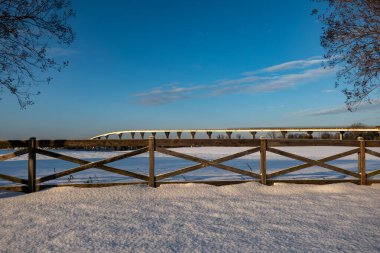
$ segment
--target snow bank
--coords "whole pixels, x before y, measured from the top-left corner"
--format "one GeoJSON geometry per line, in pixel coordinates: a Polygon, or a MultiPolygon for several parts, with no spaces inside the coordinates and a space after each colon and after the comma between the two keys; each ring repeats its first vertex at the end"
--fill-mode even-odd
{"type": "Polygon", "coordinates": [[[125,186],[89,189],[62,187],[26,195],[0,193],[0,251],[5,252],[170,252],[275,252],[281,251],[322,252],[380,252],[380,185],[366,186],[359,186],[351,184],[339,184],[322,186],[279,184],[272,186],[265,186],[254,183],[236,185],[219,187],[204,185],[165,185],[155,189],[144,186],[125,186]]]}

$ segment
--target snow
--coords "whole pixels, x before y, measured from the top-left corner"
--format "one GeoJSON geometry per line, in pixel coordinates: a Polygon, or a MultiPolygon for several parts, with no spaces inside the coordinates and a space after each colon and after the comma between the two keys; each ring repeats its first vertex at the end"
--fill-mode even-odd
{"type": "MultiPolygon", "coordinates": [[[[88,189],[69,187],[59,187],[31,194],[15,193],[0,191],[0,252],[272,252],[284,251],[300,252],[380,252],[380,185],[360,186],[348,183],[319,186],[313,185],[276,184],[272,186],[266,186],[255,183],[219,187],[200,184],[173,184],[152,188],[142,185],[135,185],[88,189]]],[[[96,169],[92,169],[73,174],[73,178],[64,177],[52,183],[115,182],[125,181],[130,179],[96,169]]],[[[240,180],[249,178],[212,167],[191,172],[167,180],[240,180]]],[[[179,152],[210,160],[249,149],[245,147],[200,148],[175,148],[179,152]]],[[[345,147],[283,147],[279,149],[313,159],[319,159],[352,149],[345,147]]],[[[38,155],[37,159],[37,176],[39,177],[77,166],[76,164],[38,155]]],[[[348,176],[318,167],[312,167],[285,175],[281,178],[306,178],[310,179],[333,178],[349,178],[348,176]]],[[[111,166],[148,175],[148,153],[109,164],[111,166]]],[[[196,163],[156,153],[156,175],[195,164],[196,163]]],[[[27,178],[27,156],[25,155],[0,163],[0,173],[27,178]]],[[[94,162],[123,152],[56,150],[56,152],[94,162]]],[[[259,154],[255,153],[223,163],[247,170],[259,171],[259,154]]],[[[268,173],[302,163],[267,152],[268,173]]],[[[357,172],[357,154],[329,163],[353,171],[357,172]]],[[[379,169],[380,159],[367,155],[366,163],[367,171],[379,169]]],[[[12,152],[8,150],[0,150],[0,154],[12,152]]],[[[6,181],[0,181],[1,185],[10,184],[6,181]]],[[[379,148],[370,148],[378,152],[379,148]]]]}
{"type": "Polygon", "coordinates": [[[25,194],[0,192],[0,252],[281,252],[380,252],[380,185],[360,186],[349,183],[319,186],[311,185],[277,184],[273,186],[266,186],[255,183],[216,187],[202,184],[164,185],[158,188],[137,185],[86,189],[70,187],[55,188],[31,194],[25,194]]]}

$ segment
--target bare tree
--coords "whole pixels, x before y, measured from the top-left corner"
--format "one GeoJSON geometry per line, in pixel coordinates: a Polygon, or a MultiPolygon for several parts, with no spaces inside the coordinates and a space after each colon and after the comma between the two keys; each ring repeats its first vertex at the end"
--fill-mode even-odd
{"type": "MultiPolygon", "coordinates": [[[[374,140],[377,138],[377,134],[374,132],[348,132],[344,134],[344,139],[348,139],[355,140],[359,137],[363,137],[366,140],[374,140]]],[[[352,128],[363,128],[368,127],[364,124],[360,123],[356,123],[349,126],[352,128]]]]}
{"type": "Polygon", "coordinates": [[[266,135],[266,137],[270,139],[274,139],[281,138],[279,133],[277,132],[268,132],[266,135]]]}
{"type": "Polygon", "coordinates": [[[42,73],[54,70],[60,71],[63,67],[67,66],[68,61],[57,62],[49,51],[50,47],[48,45],[54,43],[70,45],[74,38],[74,33],[68,23],[68,19],[74,15],[71,5],[71,0],[0,0],[0,100],[4,92],[9,92],[17,97],[20,107],[24,109],[29,105],[33,104],[32,96],[40,93],[32,91],[31,87],[51,80],[50,76],[43,77],[42,73]]]}
{"type": "MultiPolygon", "coordinates": [[[[327,51],[324,57],[328,60],[327,65],[333,67],[338,66],[336,87],[341,86],[346,97],[346,104],[349,110],[356,108],[362,101],[369,102],[374,100],[375,91],[378,91],[380,87],[380,0],[314,0],[318,2],[326,2],[328,6],[319,17],[324,25],[321,37],[321,44],[327,51]]],[[[317,14],[319,10],[313,10],[313,14],[317,14]]]]}

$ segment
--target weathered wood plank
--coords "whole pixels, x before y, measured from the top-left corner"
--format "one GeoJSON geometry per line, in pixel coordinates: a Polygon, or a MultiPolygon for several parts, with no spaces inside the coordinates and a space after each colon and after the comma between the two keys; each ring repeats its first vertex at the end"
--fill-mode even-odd
{"type": "Polygon", "coordinates": [[[373,171],[367,174],[367,178],[375,176],[379,174],[380,174],[380,169],[373,171]]]}
{"type": "MultiPolygon", "coordinates": [[[[98,165],[100,166],[96,166],[96,168],[113,173],[117,174],[147,181],[148,180],[148,176],[123,169],[119,169],[112,167],[104,165],[98,165]]],[[[90,163],[89,161],[84,160],[69,156],[49,151],[41,149],[37,149],[37,153],[62,160],[71,162],[84,165],[90,163]]]]}
{"type": "Polygon", "coordinates": [[[172,148],[176,147],[197,146],[206,146],[213,147],[217,146],[224,147],[222,146],[235,147],[256,147],[260,145],[260,141],[258,140],[246,139],[179,139],[156,139],[156,147],[161,147],[172,148]]]}
{"type": "MultiPolygon", "coordinates": [[[[183,168],[173,171],[162,174],[157,176],[156,179],[159,180],[179,175],[203,168],[208,167],[208,165],[206,164],[198,164],[183,168]]],[[[260,147],[256,147],[256,148],[249,149],[244,151],[223,157],[213,160],[212,161],[216,163],[220,163],[228,161],[234,159],[260,151],[260,147]]]]}
{"type": "Polygon", "coordinates": [[[8,191],[21,192],[27,192],[28,190],[28,186],[0,186],[0,190],[8,191]]]}
{"type": "Polygon", "coordinates": [[[0,161],[5,161],[9,159],[17,157],[28,153],[28,149],[20,149],[22,150],[18,150],[14,152],[2,155],[0,155],[0,161]]]}
{"type": "MultiPolygon", "coordinates": [[[[306,163],[304,164],[303,164],[295,166],[268,174],[267,178],[272,178],[290,173],[301,170],[307,168],[312,167],[313,165],[306,163]]],[[[327,162],[332,161],[340,158],[348,156],[359,152],[360,149],[358,148],[356,149],[355,149],[344,152],[334,155],[318,160],[318,161],[326,163],[324,162],[327,162]]]]}
{"type": "Polygon", "coordinates": [[[0,174],[0,178],[5,180],[17,183],[26,184],[28,184],[28,180],[23,179],[11,176],[10,175],[0,174]]]}
{"type": "Polygon", "coordinates": [[[138,155],[144,153],[148,151],[148,147],[145,147],[140,149],[127,153],[116,156],[110,158],[104,159],[100,161],[88,163],[77,167],[60,172],[43,177],[37,180],[38,183],[42,183],[50,180],[59,178],[67,175],[86,170],[90,168],[95,168],[101,165],[102,165],[116,161],[130,157],[138,155]]]}
{"type": "Polygon", "coordinates": [[[249,149],[244,151],[229,155],[219,158],[214,160],[214,162],[218,162],[218,163],[227,161],[242,157],[248,155],[255,153],[260,151],[262,149],[259,147],[254,147],[256,148],[249,149]]]}
{"type": "Polygon", "coordinates": [[[54,187],[69,187],[88,188],[107,187],[115,186],[132,185],[146,185],[148,184],[147,180],[146,182],[124,182],[104,183],[99,183],[79,184],[50,184],[38,185],[39,190],[46,189],[54,187]]]}
{"type": "Polygon", "coordinates": [[[29,139],[28,150],[29,154],[28,155],[28,182],[29,192],[35,192],[36,190],[36,137],[35,139],[34,137],[29,139]]]}
{"type": "Polygon", "coordinates": [[[239,174],[246,175],[251,177],[258,178],[261,176],[255,173],[239,169],[212,161],[210,161],[196,157],[180,153],[162,148],[156,148],[156,151],[165,154],[169,155],[188,160],[204,164],[225,170],[233,172],[239,174]]]}
{"type": "Polygon", "coordinates": [[[380,147],[380,140],[366,140],[366,147],[380,147]]]}
{"type": "Polygon", "coordinates": [[[171,181],[163,181],[157,182],[157,186],[168,184],[190,184],[188,183],[197,184],[205,184],[217,186],[221,186],[237,184],[253,182],[260,182],[260,181],[256,179],[257,180],[237,180],[239,181],[234,180],[230,180],[212,181],[171,181]]]}
{"type": "Polygon", "coordinates": [[[380,158],[380,153],[366,148],[365,151],[367,153],[373,156],[378,157],[380,158]]]}
{"type": "MultiPolygon", "coordinates": [[[[282,183],[305,184],[309,184],[322,185],[326,184],[343,183],[353,183],[358,184],[360,180],[356,179],[323,179],[319,180],[307,179],[304,180],[300,179],[293,179],[285,180],[287,179],[282,179],[280,180],[267,180],[267,185],[272,185],[275,183],[282,183]]],[[[212,185],[219,186],[244,183],[255,182],[259,183],[262,181],[258,180],[232,180],[210,181],[205,181],[201,180],[199,181],[163,181],[157,182],[158,186],[166,184],[185,184],[189,183],[196,184],[208,184],[212,185]]]]}
{"type": "Polygon", "coordinates": [[[344,183],[352,183],[359,184],[360,180],[358,179],[275,179],[271,180],[267,180],[268,184],[280,183],[284,183],[303,184],[314,184],[321,185],[325,184],[344,183]]]}
{"type": "MultiPolygon", "coordinates": [[[[134,139],[124,139],[120,140],[114,139],[103,139],[101,140],[38,140],[37,145],[39,147],[64,148],[79,147],[100,147],[111,146],[118,147],[122,146],[137,147],[148,146],[148,140],[134,139]]],[[[175,139],[156,139],[156,145],[160,147],[170,147],[193,146],[250,146],[260,146],[260,140],[256,139],[210,139],[183,139],[179,140],[175,139]]],[[[347,146],[358,147],[358,141],[350,140],[311,140],[269,139],[268,142],[268,146],[272,147],[289,146],[347,146]]],[[[15,140],[8,140],[6,141],[0,141],[0,148],[10,148],[27,147],[29,141],[15,140]]],[[[366,141],[366,147],[380,147],[380,141],[366,141]]]]}
{"type": "Polygon", "coordinates": [[[267,184],[267,180],[266,163],[266,158],[267,144],[267,140],[261,140],[260,160],[260,169],[261,183],[263,184],[267,184]]]}
{"type": "Polygon", "coordinates": [[[154,154],[155,150],[155,139],[154,137],[150,137],[149,140],[149,180],[149,186],[152,187],[156,187],[155,182],[156,181],[155,176],[155,158],[154,154]]]}
{"type": "Polygon", "coordinates": [[[366,180],[366,176],[365,159],[365,153],[366,155],[365,146],[365,141],[363,140],[361,140],[359,141],[360,145],[360,151],[358,154],[358,160],[359,164],[358,173],[360,177],[360,185],[365,185],[367,184],[366,180]]]}
{"type": "Polygon", "coordinates": [[[358,174],[341,168],[331,165],[321,162],[317,160],[313,160],[302,156],[296,155],[291,153],[276,149],[272,148],[268,148],[267,150],[273,153],[287,157],[301,161],[305,162],[309,164],[321,167],[328,169],[345,174],[358,178],[359,178],[359,175],[358,174]]]}
{"type": "Polygon", "coordinates": [[[359,145],[358,141],[354,140],[327,140],[305,139],[300,140],[294,139],[269,139],[267,140],[268,144],[267,143],[268,147],[273,147],[294,146],[339,146],[354,147],[358,147],[359,145]]]}
{"type": "Polygon", "coordinates": [[[126,146],[136,148],[141,147],[148,146],[148,139],[124,139],[120,140],[116,139],[103,139],[101,140],[38,140],[37,146],[43,148],[47,147],[52,148],[80,148],[103,147],[115,147],[126,146]]]}

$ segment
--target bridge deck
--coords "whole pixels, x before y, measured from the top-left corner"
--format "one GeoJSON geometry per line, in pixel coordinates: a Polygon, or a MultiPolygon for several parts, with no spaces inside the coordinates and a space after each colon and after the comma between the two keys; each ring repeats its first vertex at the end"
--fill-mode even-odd
{"type": "Polygon", "coordinates": [[[143,129],[129,130],[125,130],[110,132],[98,135],[91,138],[92,139],[99,139],[102,137],[108,138],[109,136],[114,135],[121,136],[128,133],[133,135],[136,133],[144,134],[145,133],[150,133],[154,134],[159,133],[167,133],[165,134],[176,133],[212,133],[216,132],[219,133],[223,132],[228,133],[250,133],[254,134],[262,132],[279,132],[283,133],[294,132],[308,132],[309,134],[313,132],[337,132],[341,133],[346,132],[373,132],[380,133],[380,125],[375,127],[362,127],[358,128],[352,127],[303,127],[277,128],[273,127],[261,128],[242,128],[208,129],[143,129]]]}

